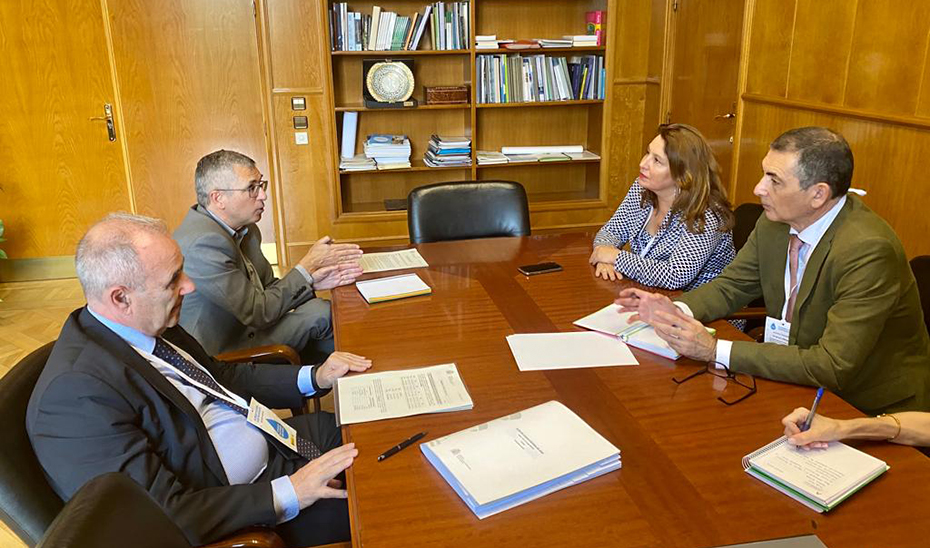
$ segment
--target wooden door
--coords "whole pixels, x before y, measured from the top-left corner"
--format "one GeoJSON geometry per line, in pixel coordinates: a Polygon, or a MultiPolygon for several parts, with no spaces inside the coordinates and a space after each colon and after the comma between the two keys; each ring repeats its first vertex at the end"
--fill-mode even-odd
{"type": "MultiPolygon", "coordinates": [[[[264,126],[261,72],[254,7],[250,0],[108,0],[108,6],[116,68],[128,139],[128,156],[137,210],[141,213],[165,219],[172,230],[179,225],[189,207],[195,203],[194,174],[196,163],[203,155],[218,149],[236,150],[253,158],[266,178],[272,177],[264,126]]],[[[274,241],[272,202],[268,200],[261,228],[266,242],[274,241]]]]}
{"type": "Polygon", "coordinates": [[[738,76],[744,3],[738,0],[673,0],[673,5],[678,7],[673,13],[674,36],[669,63],[671,70],[668,117],[671,122],[685,123],[696,127],[707,139],[720,165],[722,181],[727,188],[733,188],[729,183],[733,148],[732,141],[735,129],[736,106],[738,98],[738,76]]]}
{"type": "Polygon", "coordinates": [[[100,1],[95,0],[0,1],[0,69],[5,78],[0,98],[0,215],[5,224],[7,241],[0,245],[12,259],[74,255],[76,243],[90,225],[109,211],[131,209],[121,147],[122,136],[116,131],[114,142],[109,139],[105,121],[90,118],[104,116],[104,104],[116,104],[100,1]]]}

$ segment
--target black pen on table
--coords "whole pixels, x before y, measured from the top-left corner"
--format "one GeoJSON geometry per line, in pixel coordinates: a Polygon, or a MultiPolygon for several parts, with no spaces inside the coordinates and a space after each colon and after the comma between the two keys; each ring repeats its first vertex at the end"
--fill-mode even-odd
{"type": "Polygon", "coordinates": [[[406,439],[385,451],[385,452],[378,456],[377,461],[381,461],[395,454],[424,437],[428,432],[424,431],[416,434],[406,439]]]}
{"type": "Polygon", "coordinates": [[[811,408],[809,413],[804,423],[801,425],[800,430],[803,432],[809,430],[809,429],[816,414],[816,411],[825,389],[821,386],[818,390],[811,408]]]}

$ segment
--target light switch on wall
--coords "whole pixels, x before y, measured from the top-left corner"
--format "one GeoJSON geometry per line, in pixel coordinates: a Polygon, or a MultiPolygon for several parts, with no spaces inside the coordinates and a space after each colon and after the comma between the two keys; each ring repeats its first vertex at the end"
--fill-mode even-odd
{"type": "Polygon", "coordinates": [[[308,132],[295,132],[294,137],[295,135],[295,143],[298,145],[305,145],[309,144],[308,132]]]}

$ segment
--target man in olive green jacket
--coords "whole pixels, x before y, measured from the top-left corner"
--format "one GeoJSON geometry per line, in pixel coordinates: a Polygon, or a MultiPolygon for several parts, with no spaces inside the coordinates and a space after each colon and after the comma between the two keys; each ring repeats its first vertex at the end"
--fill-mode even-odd
{"type": "Polygon", "coordinates": [[[766,211],[734,261],[715,280],[680,297],[680,309],[660,295],[632,289],[622,291],[617,302],[638,312],[670,345],[683,355],[728,366],[731,370],[787,382],[826,387],[865,413],[927,409],[930,400],[930,339],[924,324],[916,284],[901,243],[889,225],[848,191],[853,165],[852,153],[843,137],[825,128],[802,128],[788,131],[773,142],[763,162],[764,176],[754,190],[766,211]],[[762,295],[767,309],[767,340],[776,341],[781,326],[785,341],[761,343],[716,340],[705,331],[700,322],[726,317],[762,295]]]}

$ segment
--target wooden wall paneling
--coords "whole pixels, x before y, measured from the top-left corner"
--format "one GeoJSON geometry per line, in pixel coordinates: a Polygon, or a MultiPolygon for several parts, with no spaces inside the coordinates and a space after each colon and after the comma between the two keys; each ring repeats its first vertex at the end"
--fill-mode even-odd
{"type": "MultiPolygon", "coordinates": [[[[204,154],[221,148],[237,150],[255,159],[263,174],[270,174],[265,134],[258,42],[252,4],[238,0],[210,0],[159,2],[136,0],[109,0],[107,4],[111,23],[113,46],[129,146],[129,164],[132,171],[137,210],[141,213],[165,219],[172,230],[176,227],[195,200],[193,175],[196,163],[204,154]]],[[[272,216],[267,212],[261,226],[267,242],[273,235],[272,216]]]]}
{"type": "Polygon", "coordinates": [[[868,191],[863,201],[886,220],[896,231],[910,257],[922,254],[930,254],[930,241],[925,237],[930,230],[930,218],[926,214],[926,178],[924,165],[918,159],[930,156],[930,130],[871,120],[853,118],[839,114],[813,111],[757,102],[747,102],[744,109],[744,138],[741,146],[736,202],[758,201],[752,194],[752,189],[761,176],[761,161],[768,149],[769,143],[782,132],[793,127],[816,125],[831,127],[845,136],[853,151],[856,163],[852,186],[868,191]]]}
{"type": "Polygon", "coordinates": [[[780,96],[784,97],[787,90],[788,70],[791,51],[791,44],[797,0],[756,0],[754,5],[753,24],[747,37],[750,41],[749,50],[749,69],[746,87],[747,92],[780,96]]]}
{"type": "Polygon", "coordinates": [[[0,98],[0,161],[4,167],[0,175],[0,217],[5,223],[7,241],[0,245],[12,259],[73,255],[79,239],[90,225],[111,211],[131,209],[121,146],[122,134],[117,134],[117,141],[109,142],[105,122],[88,120],[104,114],[104,103],[116,104],[105,35],[101,5],[98,0],[47,0],[35,2],[0,2],[0,66],[8,79],[0,98]]]}
{"type": "Polygon", "coordinates": [[[787,94],[787,98],[839,105],[842,104],[856,15],[857,2],[846,0],[800,0],[798,5],[791,50],[791,58],[787,94]]]}
{"type": "Polygon", "coordinates": [[[930,10],[925,2],[899,2],[892,0],[870,0],[859,2],[857,11],[844,104],[849,107],[866,109],[884,113],[912,115],[916,112],[922,70],[926,60],[926,42],[930,29],[930,10]]]}
{"type": "Polygon", "coordinates": [[[315,89],[322,92],[326,65],[320,61],[321,54],[328,53],[327,33],[319,31],[327,28],[328,22],[322,19],[323,15],[317,2],[302,0],[266,0],[267,26],[272,32],[268,33],[270,56],[272,60],[271,75],[274,89],[301,88],[315,89]]]}
{"type": "Polygon", "coordinates": [[[647,94],[646,85],[614,84],[612,95],[615,105],[609,122],[611,133],[610,147],[604,155],[611,157],[612,167],[608,180],[608,196],[614,199],[607,204],[611,211],[617,208],[639,171],[639,162],[643,156],[644,148],[643,143],[649,133],[649,140],[655,135],[656,125],[650,125],[644,121],[647,94]]]}
{"type": "Polygon", "coordinates": [[[922,71],[920,90],[920,94],[917,107],[916,115],[920,117],[930,118],[930,33],[928,33],[923,57],[924,61],[922,71]]]}

